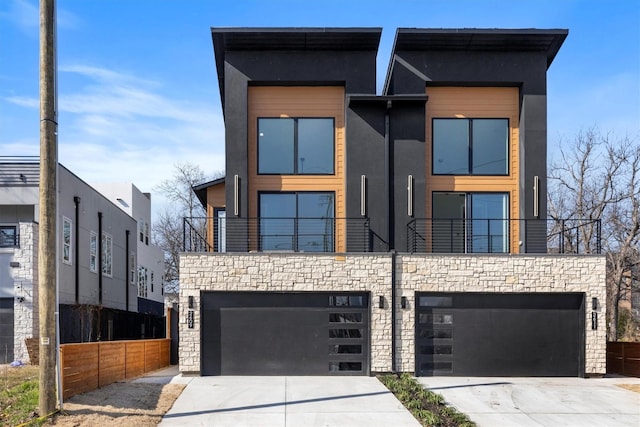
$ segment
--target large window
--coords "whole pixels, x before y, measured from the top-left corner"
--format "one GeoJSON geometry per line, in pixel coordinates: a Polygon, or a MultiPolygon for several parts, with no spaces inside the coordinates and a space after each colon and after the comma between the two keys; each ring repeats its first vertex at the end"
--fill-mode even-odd
{"type": "Polygon", "coordinates": [[[72,222],[68,217],[63,217],[63,229],[62,242],[63,246],[62,257],[62,261],[67,264],[71,264],[72,262],[71,258],[72,242],[72,222]]]}
{"type": "Polygon", "coordinates": [[[334,118],[258,118],[258,174],[334,174],[334,118]]]}
{"type": "Polygon", "coordinates": [[[112,240],[112,236],[104,232],[102,235],[102,274],[111,277],[112,275],[112,265],[113,255],[112,240]]]}
{"type": "Polygon", "coordinates": [[[508,152],[509,140],[508,133],[509,125],[507,119],[433,119],[433,174],[440,175],[508,175],[508,152]]]}
{"type": "Polygon", "coordinates": [[[434,252],[455,253],[504,253],[509,251],[509,236],[508,193],[444,193],[434,192],[433,196],[432,243],[434,252]]]}
{"type": "Polygon", "coordinates": [[[318,252],[334,252],[334,193],[298,192],[300,193],[260,193],[260,250],[272,250],[318,252]]]}

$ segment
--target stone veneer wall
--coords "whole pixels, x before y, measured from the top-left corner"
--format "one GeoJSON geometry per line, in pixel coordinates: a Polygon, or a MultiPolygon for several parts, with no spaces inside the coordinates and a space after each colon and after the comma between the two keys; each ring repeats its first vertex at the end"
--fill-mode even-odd
{"type": "Polygon", "coordinates": [[[13,262],[19,262],[19,267],[12,269],[14,282],[14,359],[28,362],[29,358],[25,341],[26,338],[37,337],[39,333],[38,310],[38,232],[38,223],[19,223],[20,236],[19,247],[14,250],[13,262]],[[18,298],[25,298],[21,303],[18,298]]]}
{"type": "MultiPolygon", "coordinates": [[[[388,254],[310,254],[220,253],[190,254],[180,256],[180,299],[182,307],[187,307],[188,296],[195,297],[194,329],[187,329],[187,310],[181,310],[179,323],[180,333],[179,362],[183,373],[200,373],[200,291],[367,291],[371,292],[371,372],[391,371],[391,307],[378,308],[376,296],[384,295],[387,305],[391,303],[391,270],[392,256],[388,254]]],[[[605,283],[605,258],[601,256],[495,255],[466,255],[398,254],[396,260],[397,305],[396,309],[398,330],[397,370],[415,372],[414,341],[414,296],[416,291],[467,292],[585,292],[588,303],[585,312],[586,374],[598,374],[606,372],[605,283]],[[598,330],[591,331],[591,297],[597,297],[600,303],[598,309],[601,322],[598,330]],[[400,296],[406,296],[409,301],[408,309],[400,309],[400,296]]]]}
{"type": "MultiPolygon", "coordinates": [[[[316,291],[370,291],[374,295],[384,295],[387,302],[391,302],[391,259],[389,255],[283,254],[246,253],[240,254],[183,254],[180,259],[180,307],[187,307],[188,296],[193,296],[197,302],[194,312],[194,329],[187,329],[187,309],[181,309],[179,322],[180,338],[179,351],[180,371],[196,373],[200,371],[200,310],[199,297],[200,291],[289,291],[293,292],[316,291]]],[[[382,309],[372,302],[371,313],[371,371],[389,371],[391,363],[391,344],[389,339],[391,319],[391,311],[386,307],[382,309]]]]}
{"type": "Polygon", "coordinates": [[[401,290],[398,296],[407,296],[411,303],[408,310],[400,310],[398,319],[400,327],[398,331],[400,342],[397,361],[398,370],[415,372],[414,348],[415,308],[413,304],[415,291],[468,292],[494,292],[498,293],[521,292],[585,292],[585,374],[604,374],[606,370],[606,268],[604,256],[540,255],[420,255],[398,255],[397,285],[401,290]],[[598,310],[599,324],[597,331],[591,329],[591,297],[599,298],[598,310]]]}

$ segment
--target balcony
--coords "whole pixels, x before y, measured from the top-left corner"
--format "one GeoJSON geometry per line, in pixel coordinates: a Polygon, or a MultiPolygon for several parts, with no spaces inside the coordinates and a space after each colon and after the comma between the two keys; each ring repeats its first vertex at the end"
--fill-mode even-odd
{"type": "MultiPolygon", "coordinates": [[[[562,219],[536,220],[481,219],[414,219],[406,225],[406,248],[397,248],[409,253],[513,253],[586,254],[601,254],[601,220],[562,219]]],[[[183,251],[189,252],[373,252],[373,239],[377,235],[370,227],[370,220],[366,218],[220,218],[192,217],[183,220],[183,251]]]]}
{"type": "Polygon", "coordinates": [[[370,252],[371,233],[368,218],[232,218],[211,218],[197,217],[184,219],[183,226],[184,235],[183,248],[185,252],[344,252],[370,252]]]}
{"type": "Polygon", "coordinates": [[[577,219],[524,219],[519,220],[499,219],[414,219],[407,226],[407,252],[414,253],[546,253],[569,254],[601,254],[601,220],[577,219]]]}

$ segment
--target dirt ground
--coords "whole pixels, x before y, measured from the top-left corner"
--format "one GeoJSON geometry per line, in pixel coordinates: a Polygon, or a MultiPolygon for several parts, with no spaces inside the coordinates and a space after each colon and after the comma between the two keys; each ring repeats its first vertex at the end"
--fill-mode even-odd
{"type": "Polygon", "coordinates": [[[156,426],[160,421],[162,417],[171,407],[184,388],[185,384],[166,384],[118,382],[100,389],[74,396],[64,403],[63,411],[52,420],[45,424],[65,427],[102,426],[156,426]]]}
{"type": "Polygon", "coordinates": [[[635,392],[636,392],[640,393],[640,384],[622,384],[618,386],[635,392]]]}

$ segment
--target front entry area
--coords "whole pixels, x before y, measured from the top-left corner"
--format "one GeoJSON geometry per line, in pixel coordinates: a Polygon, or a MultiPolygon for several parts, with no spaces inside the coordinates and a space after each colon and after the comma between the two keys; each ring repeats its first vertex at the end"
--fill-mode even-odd
{"type": "Polygon", "coordinates": [[[201,375],[369,375],[369,293],[319,293],[305,292],[289,293],[267,292],[201,292],[201,375]]]}
{"type": "Polygon", "coordinates": [[[484,293],[433,293],[416,293],[416,376],[448,375],[460,376],[584,376],[584,327],[585,311],[583,293],[516,293],[506,294],[484,293]]]}

